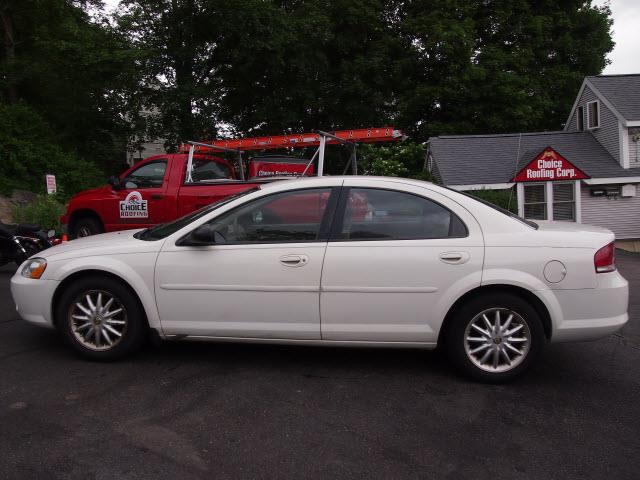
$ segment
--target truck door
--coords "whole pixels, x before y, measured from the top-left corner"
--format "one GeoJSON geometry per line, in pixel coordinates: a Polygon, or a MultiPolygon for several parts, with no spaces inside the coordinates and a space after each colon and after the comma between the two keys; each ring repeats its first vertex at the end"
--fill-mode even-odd
{"type": "Polygon", "coordinates": [[[122,189],[116,192],[118,199],[117,204],[111,208],[106,223],[113,222],[113,230],[123,229],[142,228],[171,220],[170,215],[171,210],[167,204],[166,190],[169,168],[169,160],[164,158],[142,162],[134,169],[130,171],[121,180],[122,189]]]}

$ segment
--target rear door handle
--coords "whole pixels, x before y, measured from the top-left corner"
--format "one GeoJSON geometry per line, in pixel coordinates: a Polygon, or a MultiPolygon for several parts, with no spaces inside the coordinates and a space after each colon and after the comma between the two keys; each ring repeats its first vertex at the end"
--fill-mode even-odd
{"type": "Polygon", "coordinates": [[[308,257],[305,255],[289,254],[291,255],[287,255],[281,256],[279,260],[282,265],[290,267],[298,267],[306,265],[308,262],[308,257]]]}
{"type": "Polygon", "coordinates": [[[457,252],[454,251],[450,252],[444,252],[439,255],[440,260],[445,263],[454,264],[461,264],[465,263],[469,260],[470,256],[467,252],[457,252]]]}

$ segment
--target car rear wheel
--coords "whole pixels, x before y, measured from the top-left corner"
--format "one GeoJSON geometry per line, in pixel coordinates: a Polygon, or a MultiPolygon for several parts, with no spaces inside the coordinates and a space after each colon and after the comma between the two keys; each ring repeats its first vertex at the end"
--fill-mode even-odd
{"type": "Polygon", "coordinates": [[[535,309],[523,299],[515,295],[505,294],[491,294],[475,298],[463,305],[456,313],[446,334],[446,350],[451,360],[464,374],[479,381],[497,383],[511,380],[523,374],[532,364],[540,352],[545,341],[544,333],[541,321],[535,309]]]}
{"type": "Polygon", "coordinates": [[[103,227],[99,220],[91,217],[83,217],[74,222],[72,234],[74,238],[79,238],[99,234],[104,232],[103,227]]]}
{"type": "Polygon", "coordinates": [[[57,325],[67,343],[77,352],[87,358],[98,360],[114,360],[132,353],[140,348],[147,336],[147,327],[143,312],[137,300],[129,289],[116,280],[106,277],[96,277],[83,278],[69,286],[62,295],[56,309],[57,325]]]}

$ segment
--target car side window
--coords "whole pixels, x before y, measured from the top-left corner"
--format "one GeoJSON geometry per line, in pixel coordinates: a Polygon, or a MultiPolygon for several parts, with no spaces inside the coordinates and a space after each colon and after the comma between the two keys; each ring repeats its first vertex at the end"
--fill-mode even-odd
{"type": "Polygon", "coordinates": [[[331,194],[331,188],[318,188],[285,192],[261,198],[233,210],[209,222],[215,231],[216,243],[230,244],[309,242],[318,241],[322,222],[331,194]]]}
{"type": "Polygon", "coordinates": [[[145,164],[129,173],[122,183],[126,189],[133,189],[159,187],[162,187],[167,165],[167,160],[158,160],[145,164]]]}
{"type": "Polygon", "coordinates": [[[366,188],[350,188],[346,203],[344,217],[341,228],[336,239],[349,240],[396,240],[429,239],[465,237],[468,233],[466,227],[457,215],[441,205],[424,197],[403,192],[389,190],[366,188]]]}

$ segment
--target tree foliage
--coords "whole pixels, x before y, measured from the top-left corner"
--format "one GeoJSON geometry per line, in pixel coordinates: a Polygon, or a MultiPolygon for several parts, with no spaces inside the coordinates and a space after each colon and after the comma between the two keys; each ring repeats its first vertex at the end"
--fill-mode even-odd
{"type": "Polygon", "coordinates": [[[103,175],[93,162],[81,158],[72,152],[66,151],[58,144],[56,135],[45,121],[30,107],[20,103],[13,105],[0,105],[0,192],[7,194],[14,188],[20,188],[42,193],[45,193],[45,175],[53,173],[56,177],[59,190],[67,194],[72,194],[84,188],[97,185],[103,179],[103,175]]]}
{"type": "MultiPolygon", "coordinates": [[[[170,148],[187,139],[207,139],[223,133],[238,135],[393,125],[404,130],[418,143],[438,134],[544,130],[561,128],[583,77],[601,72],[612,47],[610,10],[581,0],[345,0],[122,0],[114,18],[99,12],[100,0],[0,0],[0,27],[4,43],[0,55],[0,103],[28,108],[48,134],[48,141],[69,158],[84,159],[106,170],[121,162],[126,150],[147,139],[162,138],[170,148]]],[[[379,150],[378,158],[391,163],[371,169],[412,175],[420,171],[421,164],[379,150]]]]}
{"type": "Polygon", "coordinates": [[[408,131],[414,139],[422,141],[435,134],[559,129],[584,76],[599,73],[606,64],[606,54],[612,49],[610,12],[607,7],[598,8],[581,0],[563,2],[520,0],[509,2],[494,0],[316,0],[279,2],[256,0],[123,0],[124,9],[117,19],[121,29],[148,56],[144,70],[150,102],[154,105],[166,137],[175,140],[215,134],[219,124],[238,134],[363,127],[391,123],[408,131]]]}
{"type": "MultiPolygon", "coordinates": [[[[99,5],[99,1],[43,0],[0,0],[1,33],[4,41],[0,56],[0,100],[5,126],[16,133],[12,138],[3,130],[4,143],[0,147],[4,152],[0,166],[6,173],[8,163],[12,165],[10,176],[2,179],[3,184],[21,183],[32,187],[35,172],[40,175],[42,166],[46,164],[51,172],[69,180],[72,173],[68,170],[75,170],[78,177],[82,176],[82,168],[88,166],[88,181],[97,168],[102,169],[124,160],[127,136],[131,133],[131,124],[126,120],[127,100],[133,80],[134,60],[136,54],[105,20],[91,19],[86,9],[99,5]],[[71,159],[84,160],[84,163],[74,163],[71,159]],[[31,135],[35,129],[43,136],[31,135]],[[35,151],[43,157],[35,159],[35,151]]],[[[68,182],[71,189],[83,185],[78,179],[68,182]]]]}

